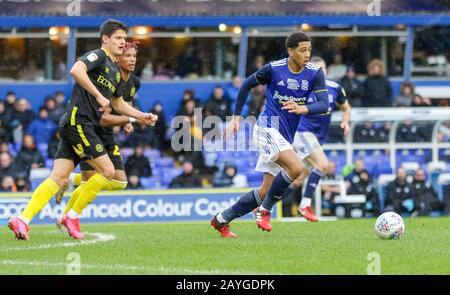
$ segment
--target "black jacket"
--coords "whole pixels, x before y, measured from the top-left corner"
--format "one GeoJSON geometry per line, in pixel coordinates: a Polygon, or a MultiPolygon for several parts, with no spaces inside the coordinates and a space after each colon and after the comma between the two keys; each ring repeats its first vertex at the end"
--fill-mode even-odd
{"type": "Polygon", "coordinates": [[[392,104],[392,89],[389,81],[386,77],[382,76],[370,76],[363,82],[362,89],[362,107],[390,107],[392,104]]]}

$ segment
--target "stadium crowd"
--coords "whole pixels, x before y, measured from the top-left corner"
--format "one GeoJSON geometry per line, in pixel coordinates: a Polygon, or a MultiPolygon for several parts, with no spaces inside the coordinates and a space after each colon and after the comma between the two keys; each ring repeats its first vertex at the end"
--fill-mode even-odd
{"type": "MultiPolygon", "coordinates": [[[[162,156],[167,162],[164,186],[172,188],[205,187],[246,187],[251,184],[249,171],[241,171],[235,161],[229,161],[219,165],[208,159],[202,151],[190,151],[174,152],[171,148],[170,138],[176,130],[170,129],[166,118],[175,114],[166,114],[161,103],[157,101],[149,111],[158,115],[159,119],[154,127],[135,124],[134,133],[127,137],[118,126],[114,128],[115,139],[123,151],[126,172],[129,179],[128,189],[137,189],[148,188],[148,183],[153,175],[155,164],[151,155],[162,156]]],[[[50,167],[56,152],[59,138],[57,126],[67,102],[64,92],[58,92],[45,98],[37,113],[33,112],[29,102],[26,98],[16,96],[13,91],[9,91],[0,103],[0,191],[6,192],[29,191],[33,188],[30,179],[30,171],[35,168],[50,167]]],[[[336,77],[346,91],[349,102],[355,107],[399,107],[432,106],[432,101],[415,93],[414,85],[408,81],[402,84],[400,94],[395,98],[381,59],[373,59],[367,67],[367,77],[363,80],[357,79],[353,64],[343,65],[338,55],[330,66],[330,76],[336,77]]],[[[449,206],[436,199],[436,192],[423,193],[429,186],[423,183],[419,185],[419,179],[425,181],[424,176],[416,175],[417,179],[406,185],[402,179],[402,172],[399,168],[396,180],[390,184],[385,205],[406,213],[423,215],[435,210],[448,210],[449,206]],[[407,186],[409,192],[404,195],[394,192],[397,186],[407,186]]],[[[233,106],[242,83],[242,79],[236,75],[227,87],[216,86],[207,100],[200,99],[191,88],[184,91],[176,116],[181,116],[183,120],[195,123],[197,119],[194,113],[194,108],[202,108],[203,117],[214,115],[225,121],[226,117],[231,115],[233,106]]],[[[366,210],[375,214],[379,213],[380,207],[373,176],[364,167],[364,160],[355,161],[354,169],[345,174],[347,194],[363,194],[367,196],[366,210]]],[[[355,127],[353,142],[358,143],[388,142],[389,134],[392,124],[388,123],[366,122],[355,127]]],[[[407,121],[400,124],[397,134],[396,142],[430,142],[433,126],[428,123],[415,123],[407,121]]],[[[264,108],[265,100],[265,90],[261,85],[252,90],[251,96],[244,110],[245,115],[258,116],[264,108]]],[[[334,214],[333,197],[339,193],[332,187],[324,187],[324,214],[334,214]]],[[[440,141],[448,141],[450,137],[450,122],[446,122],[440,127],[438,136],[440,141]]],[[[331,128],[328,140],[331,143],[343,142],[342,131],[338,128],[331,128]]],[[[344,176],[336,175],[336,165],[332,160],[325,179],[338,179],[344,176]]],[[[194,123],[190,134],[193,139],[202,140],[202,135],[208,130],[200,130],[194,123]]],[[[262,66],[265,62],[263,56],[257,56],[253,64],[254,70],[262,66]]],[[[188,50],[182,59],[190,60],[195,59],[188,50]]],[[[176,69],[180,73],[188,73],[195,69],[176,69]]],[[[284,214],[289,215],[288,203],[284,214]]],[[[141,74],[146,75],[145,67],[141,74]]],[[[134,106],[139,108],[139,102],[134,106]]],[[[188,64],[194,64],[191,60],[188,64]]]]}

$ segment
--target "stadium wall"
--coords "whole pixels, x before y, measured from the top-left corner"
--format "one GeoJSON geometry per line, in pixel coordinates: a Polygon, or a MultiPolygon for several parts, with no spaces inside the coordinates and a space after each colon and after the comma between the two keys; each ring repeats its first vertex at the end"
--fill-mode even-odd
{"type": "MultiPolygon", "coordinates": [[[[185,221],[208,221],[216,214],[222,210],[234,204],[242,194],[248,192],[248,189],[175,189],[173,190],[155,190],[103,192],[86,208],[81,217],[83,222],[92,223],[137,222],[162,222],[185,221]]],[[[0,193],[0,225],[5,225],[9,218],[16,216],[25,208],[32,193],[0,193]]],[[[68,198],[64,198],[61,204],[57,205],[53,199],[33,220],[33,224],[55,224],[65,207],[68,198]]],[[[252,219],[251,214],[247,214],[243,219],[252,219]]],[[[275,210],[274,217],[279,216],[275,210]]]]}
{"type": "MultiPolygon", "coordinates": [[[[162,101],[166,114],[170,115],[174,115],[178,109],[184,89],[192,89],[196,92],[196,96],[205,102],[210,96],[213,89],[216,85],[226,86],[231,84],[231,81],[221,80],[214,81],[169,81],[147,82],[142,83],[141,89],[138,93],[139,103],[144,111],[149,110],[156,101],[162,101]]],[[[33,110],[36,111],[43,103],[46,96],[54,94],[57,91],[66,91],[69,95],[72,89],[65,82],[43,83],[27,83],[15,82],[13,83],[4,83],[0,84],[0,98],[4,98],[7,92],[12,90],[16,93],[17,97],[26,97],[32,104],[33,110]]],[[[431,87],[442,86],[450,87],[450,80],[411,80],[417,86],[427,86],[431,87]]],[[[404,80],[390,80],[394,91],[394,96],[398,95],[401,84],[404,80]]]]}

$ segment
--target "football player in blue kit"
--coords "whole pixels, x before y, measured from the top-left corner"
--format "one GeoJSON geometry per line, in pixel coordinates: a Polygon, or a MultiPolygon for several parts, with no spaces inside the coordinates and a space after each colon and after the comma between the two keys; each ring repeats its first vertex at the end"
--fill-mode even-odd
{"type": "MultiPolygon", "coordinates": [[[[342,118],[340,126],[346,136],[350,129],[349,124],[351,111],[351,107],[347,100],[344,89],[336,82],[330,80],[326,80],[328,92],[328,112],[325,114],[309,114],[302,116],[298,125],[297,132],[295,133],[293,146],[304,165],[308,169],[304,169],[302,173],[289,187],[285,194],[286,196],[293,191],[298,192],[302,185],[305,179],[309,176],[303,197],[299,206],[300,213],[308,220],[314,222],[318,220],[311,207],[311,200],[319,181],[326,172],[328,164],[328,160],[322,148],[324,142],[331,124],[331,117],[336,105],[342,112],[342,118]]],[[[321,67],[326,76],[327,73],[326,64],[321,57],[313,57],[310,62],[315,65],[321,67]]],[[[315,100],[314,93],[309,99],[315,100]]]]}
{"type": "Polygon", "coordinates": [[[270,212],[274,204],[281,199],[289,185],[301,174],[304,168],[291,144],[300,119],[299,115],[327,113],[328,107],[328,97],[324,74],[321,68],[308,62],[312,51],[310,36],[302,32],[295,32],[287,37],[286,45],[289,57],[268,63],[246,79],[239,92],[235,108],[233,120],[227,127],[226,136],[231,133],[236,134],[239,127],[240,115],[250,90],[260,84],[266,85],[266,107],[253,128],[253,139],[260,155],[255,170],[264,173],[263,183],[260,187],[249,192],[240,198],[237,203],[213,217],[210,224],[220,233],[222,237],[232,237],[237,236],[229,229],[229,223],[234,219],[252,211],[257,208],[256,212],[257,226],[263,230],[271,231],[270,212]],[[306,106],[308,98],[313,91],[317,100],[306,106]]]}

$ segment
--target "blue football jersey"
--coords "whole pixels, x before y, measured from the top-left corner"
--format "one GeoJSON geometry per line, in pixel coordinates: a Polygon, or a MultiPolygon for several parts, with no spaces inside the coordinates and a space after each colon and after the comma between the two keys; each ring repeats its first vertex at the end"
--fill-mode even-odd
{"type": "MultiPolygon", "coordinates": [[[[311,132],[315,134],[321,145],[324,142],[331,124],[331,116],[334,109],[335,109],[336,103],[343,104],[346,100],[346,94],[344,90],[339,83],[330,80],[326,80],[326,83],[328,91],[328,101],[329,103],[328,112],[325,114],[307,115],[301,116],[300,122],[298,126],[297,131],[302,132],[311,132]]],[[[315,101],[314,93],[307,99],[311,102],[315,101]]]]}
{"type": "Polygon", "coordinates": [[[290,70],[288,66],[288,59],[285,58],[280,60],[271,62],[267,64],[255,73],[255,77],[258,83],[266,85],[266,104],[265,109],[258,119],[258,126],[265,127],[269,127],[277,129],[288,142],[292,143],[295,132],[297,129],[301,116],[294,113],[290,113],[286,110],[282,110],[283,103],[287,101],[293,101],[301,105],[309,104],[308,99],[312,92],[322,92],[327,91],[324,76],[321,68],[311,63],[307,63],[301,72],[295,73],[290,70]]]}

